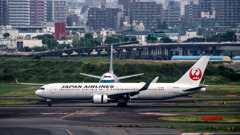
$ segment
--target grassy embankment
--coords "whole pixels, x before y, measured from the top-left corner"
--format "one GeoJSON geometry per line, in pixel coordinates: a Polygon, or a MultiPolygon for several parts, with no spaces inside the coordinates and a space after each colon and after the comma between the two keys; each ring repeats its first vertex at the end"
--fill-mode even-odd
{"type": "MultiPolygon", "coordinates": [[[[0,83],[14,83],[16,77],[20,82],[39,83],[69,82],[98,82],[98,79],[82,76],[79,74],[80,72],[98,75],[102,76],[101,75],[109,70],[109,57],[93,57],[91,58],[43,58],[39,60],[28,58],[0,58],[0,83]]],[[[159,76],[159,82],[174,82],[180,78],[195,62],[169,61],[147,60],[138,60],[120,59],[114,58],[114,73],[118,76],[122,76],[132,74],[140,73],[144,73],[144,75],[139,77],[123,80],[123,82],[139,82],[146,81],[150,78],[157,76],[159,76]]],[[[233,84],[240,84],[240,74],[237,73],[222,66],[217,66],[220,64],[214,64],[210,62],[206,70],[203,80],[205,80],[206,84],[222,84],[226,85],[233,84]]]]}

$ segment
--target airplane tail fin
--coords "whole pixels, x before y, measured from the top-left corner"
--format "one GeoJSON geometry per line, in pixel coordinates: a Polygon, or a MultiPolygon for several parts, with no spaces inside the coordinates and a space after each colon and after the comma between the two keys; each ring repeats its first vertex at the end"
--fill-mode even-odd
{"type": "Polygon", "coordinates": [[[209,60],[210,56],[202,56],[186,73],[177,81],[174,83],[180,84],[184,84],[196,86],[199,86],[200,82],[202,78],[207,65],[209,60]]]}
{"type": "Polygon", "coordinates": [[[112,73],[113,75],[113,45],[111,45],[111,53],[110,64],[109,73],[112,73]]]}

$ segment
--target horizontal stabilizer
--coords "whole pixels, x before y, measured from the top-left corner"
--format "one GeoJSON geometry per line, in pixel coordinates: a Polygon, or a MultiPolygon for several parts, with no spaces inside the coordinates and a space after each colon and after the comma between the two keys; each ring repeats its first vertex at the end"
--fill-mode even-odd
{"type": "Polygon", "coordinates": [[[196,87],[185,90],[183,91],[192,91],[199,90],[199,89],[207,87],[209,85],[204,85],[202,86],[196,87]]]}
{"type": "Polygon", "coordinates": [[[118,77],[119,80],[123,79],[130,78],[143,75],[145,73],[141,73],[139,74],[130,75],[126,76],[118,77]]]}
{"type": "Polygon", "coordinates": [[[83,73],[79,73],[82,75],[90,77],[95,78],[101,79],[101,76],[92,75],[83,73]]]}
{"type": "Polygon", "coordinates": [[[38,86],[42,86],[46,84],[42,84],[30,83],[19,83],[17,79],[16,78],[16,83],[22,85],[29,85],[38,86]]]}

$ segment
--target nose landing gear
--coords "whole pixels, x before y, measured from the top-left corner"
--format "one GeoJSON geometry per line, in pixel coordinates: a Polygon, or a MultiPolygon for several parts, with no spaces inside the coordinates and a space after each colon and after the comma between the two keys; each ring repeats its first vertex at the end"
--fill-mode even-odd
{"type": "Polygon", "coordinates": [[[49,107],[53,106],[52,105],[51,99],[47,99],[48,108],[49,107]]]}

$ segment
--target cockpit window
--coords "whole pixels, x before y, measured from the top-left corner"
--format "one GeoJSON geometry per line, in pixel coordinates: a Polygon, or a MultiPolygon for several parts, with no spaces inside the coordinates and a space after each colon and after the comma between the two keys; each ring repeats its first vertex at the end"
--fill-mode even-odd
{"type": "Polygon", "coordinates": [[[45,88],[43,87],[41,87],[40,90],[45,90],[45,88]]]}
{"type": "Polygon", "coordinates": [[[104,76],[104,78],[111,78],[111,76],[104,76]]]}
{"type": "Polygon", "coordinates": [[[114,80],[101,80],[100,83],[114,83],[116,81],[114,80]]]}

